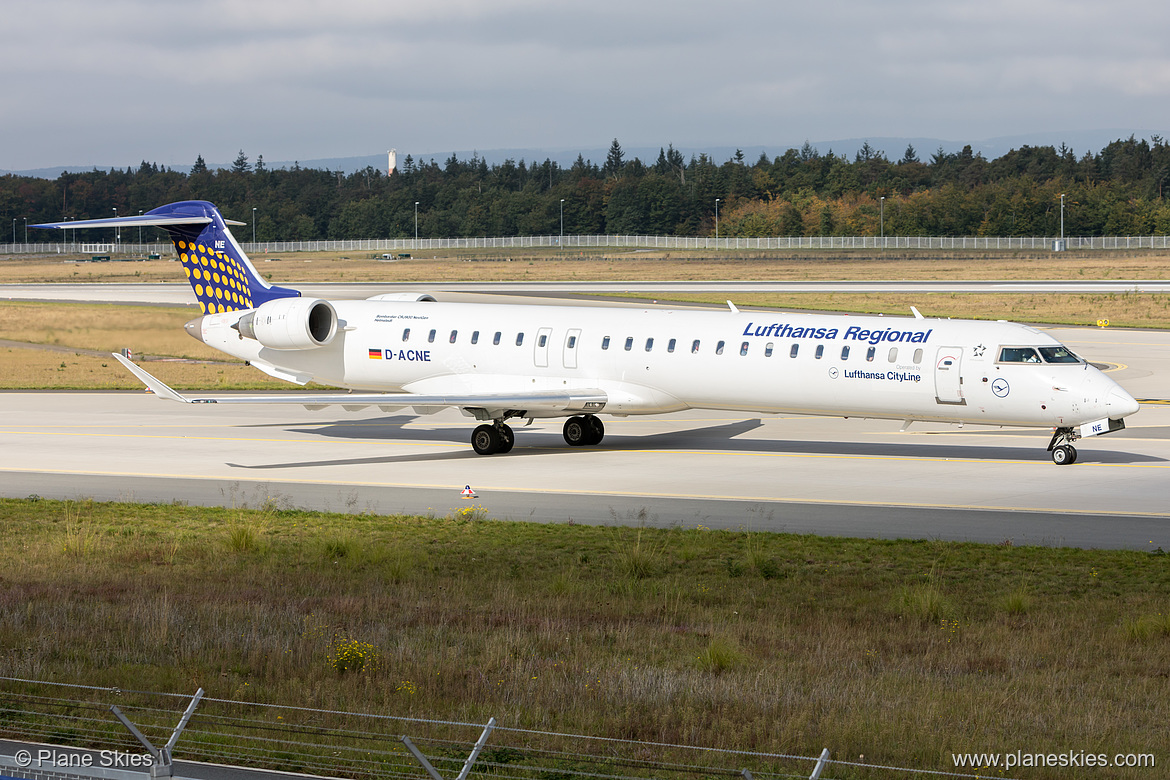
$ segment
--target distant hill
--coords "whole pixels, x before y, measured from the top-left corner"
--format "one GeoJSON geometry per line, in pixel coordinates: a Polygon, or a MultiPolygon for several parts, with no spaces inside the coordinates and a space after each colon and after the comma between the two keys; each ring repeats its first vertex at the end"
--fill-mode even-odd
{"type": "MultiPolygon", "coordinates": [[[[1089,152],[1096,154],[1111,142],[1132,136],[1149,139],[1155,135],[1153,131],[1129,129],[1100,129],[1088,131],[1038,133],[998,137],[976,141],[952,141],[934,138],[882,137],[840,139],[829,141],[808,141],[821,154],[832,153],[852,158],[865,143],[891,161],[901,159],[908,145],[913,145],[919,159],[926,163],[939,148],[948,153],[960,152],[967,145],[990,161],[1023,146],[1069,146],[1078,158],[1089,152]]],[[[510,159],[541,162],[549,158],[563,167],[570,167],[579,155],[599,165],[604,162],[609,150],[608,143],[601,147],[583,149],[579,148],[454,150],[454,154],[463,161],[477,155],[491,165],[510,159]]],[[[383,152],[371,155],[280,161],[265,160],[265,166],[273,169],[299,167],[350,173],[370,167],[381,169],[387,165],[387,155],[383,152]]],[[[722,163],[742,150],[746,162],[753,163],[763,154],[772,157],[780,156],[790,148],[800,149],[806,141],[771,145],[719,146],[676,146],[687,160],[705,154],[717,163],[722,163]]],[[[57,166],[13,171],[0,169],[0,173],[54,179],[64,172],[137,168],[141,160],[130,164],[114,165],[57,166]]],[[[399,167],[408,154],[418,161],[435,160],[440,165],[451,156],[452,150],[419,152],[398,149],[399,167]]],[[[631,147],[622,145],[626,161],[638,157],[645,163],[654,163],[661,147],[631,147]]],[[[231,162],[208,163],[208,169],[231,168],[231,162]]],[[[178,172],[189,173],[191,165],[168,166],[178,172]]]]}

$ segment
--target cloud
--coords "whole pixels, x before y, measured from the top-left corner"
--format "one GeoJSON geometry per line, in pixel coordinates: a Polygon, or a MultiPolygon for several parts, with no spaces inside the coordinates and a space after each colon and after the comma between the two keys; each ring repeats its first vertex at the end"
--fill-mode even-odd
{"type": "Polygon", "coordinates": [[[770,0],[597,2],[572,6],[529,0],[433,0],[423,3],[377,0],[188,0],[178,3],[139,0],[46,0],[21,6],[19,33],[0,52],[0,91],[9,103],[0,127],[0,167],[16,169],[59,163],[133,164],[143,158],[184,165],[200,153],[209,160],[231,160],[240,148],[273,160],[367,153],[390,145],[422,152],[466,148],[603,146],[616,135],[627,145],[686,143],[750,144],[899,134],[975,139],[1037,130],[1160,125],[1170,88],[1170,53],[1161,38],[1170,21],[1170,5],[1139,0],[1111,3],[990,0],[981,4],[910,0],[832,0],[817,4],[770,0]]]}

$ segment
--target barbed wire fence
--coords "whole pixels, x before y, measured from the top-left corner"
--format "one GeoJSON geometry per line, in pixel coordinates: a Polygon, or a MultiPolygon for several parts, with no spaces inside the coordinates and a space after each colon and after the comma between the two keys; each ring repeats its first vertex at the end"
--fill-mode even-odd
{"type": "MultiPolygon", "coordinates": [[[[987,776],[881,765],[835,759],[827,748],[817,757],[579,735],[497,724],[493,719],[479,723],[343,711],[205,696],[112,688],[0,677],[0,734],[1,738],[79,748],[142,754],[145,746],[168,746],[166,776],[172,754],[177,762],[173,774],[183,776],[183,760],[359,780],[367,778],[545,780],[680,780],[721,777],[760,780],[803,778],[874,780],[893,777],[970,778],[987,776]],[[142,742],[114,715],[113,707],[143,734],[142,742]]],[[[12,760],[4,758],[0,773],[17,777],[12,760]]]]}

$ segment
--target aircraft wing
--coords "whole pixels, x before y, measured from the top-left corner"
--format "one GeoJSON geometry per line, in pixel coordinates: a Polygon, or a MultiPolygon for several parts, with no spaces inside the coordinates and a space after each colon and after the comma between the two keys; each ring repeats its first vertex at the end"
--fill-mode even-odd
{"type": "Polygon", "coordinates": [[[429,414],[443,408],[457,407],[468,410],[478,419],[489,419],[501,416],[531,417],[534,412],[558,414],[597,413],[606,405],[608,398],[604,391],[592,388],[567,389],[559,392],[523,391],[514,393],[448,394],[425,395],[408,393],[276,394],[256,396],[229,395],[188,397],[177,392],[122,355],[112,352],[114,357],[136,376],[158,397],[189,404],[267,404],[300,405],[313,411],[337,404],[351,411],[375,406],[387,412],[409,407],[421,414],[429,414]]]}

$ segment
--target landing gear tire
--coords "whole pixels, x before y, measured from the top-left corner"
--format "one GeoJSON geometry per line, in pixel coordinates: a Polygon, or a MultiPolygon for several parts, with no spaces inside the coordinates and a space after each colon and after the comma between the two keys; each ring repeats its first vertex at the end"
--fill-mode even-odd
{"type": "Polygon", "coordinates": [[[472,435],[472,445],[475,452],[481,455],[489,455],[501,451],[502,442],[502,438],[499,431],[495,425],[484,424],[475,428],[472,435]]]}
{"type": "Polygon", "coordinates": [[[1077,450],[1071,445],[1080,438],[1076,429],[1070,427],[1056,428],[1048,447],[1053,462],[1057,465],[1071,465],[1077,461],[1077,450]]]}
{"type": "Polygon", "coordinates": [[[567,444],[571,446],[582,446],[589,443],[590,430],[584,418],[579,416],[572,416],[564,423],[563,432],[563,436],[567,444]]]}
{"type": "Polygon", "coordinates": [[[572,416],[564,423],[563,435],[566,442],[571,446],[582,446],[599,444],[605,435],[604,426],[601,420],[594,415],[572,416]]]}
{"type": "Polygon", "coordinates": [[[1057,465],[1070,465],[1076,462],[1077,456],[1077,452],[1075,448],[1070,445],[1061,445],[1053,449],[1051,455],[1053,462],[1057,465]]]}

